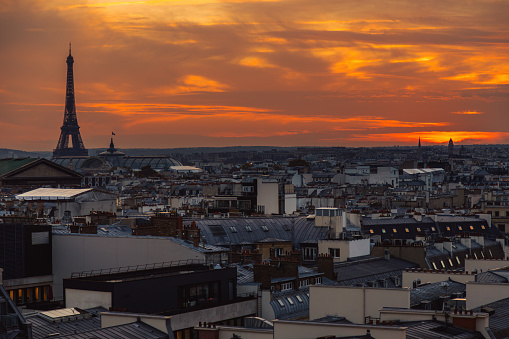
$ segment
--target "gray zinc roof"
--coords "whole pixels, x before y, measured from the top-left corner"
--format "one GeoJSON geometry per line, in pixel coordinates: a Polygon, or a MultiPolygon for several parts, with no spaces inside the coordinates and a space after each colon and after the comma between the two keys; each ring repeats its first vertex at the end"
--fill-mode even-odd
{"type": "Polygon", "coordinates": [[[426,300],[431,301],[437,300],[441,296],[446,294],[450,296],[454,293],[460,292],[464,292],[466,289],[466,285],[464,284],[453,281],[446,281],[444,282],[439,282],[420,286],[410,291],[411,307],[419,305],[422,301],[426,300]]]}
{"type": "Polygon", "coordinates": [[[328,231],[327,227],[314,227],[314,220],[309,220],[303,217],[293,218],[273,217],[275,218],[241,218],[219,219],[209,219],[197,220],[196,224],[205,238],[208,244],[228,243],[235,244],[239,244],[243,242],[253,243],[268,238],[273,238],[291,241],[299,249],[301,241],[324,239],[328,231]]]}

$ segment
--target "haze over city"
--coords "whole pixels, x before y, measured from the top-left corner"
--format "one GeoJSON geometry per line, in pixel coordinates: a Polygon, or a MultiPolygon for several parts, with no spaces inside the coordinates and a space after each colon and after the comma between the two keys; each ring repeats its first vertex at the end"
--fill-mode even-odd
{"type": "Polygon", "coordinates": [[[112,130],[116,133],[116,147],[145,148],[247,145],[298,146],[355,146],[416,145],[420,136],[423,145],[444,144],[451,138],[457,143],[507,143],[509,139],[508,117],[509,51],[509,3],[505,1],[380,1],[374,2],[344,1],[217,1],[213,0],[169,1],[94,1],[2,0],[0,8],[0,143],[2,147],[38,151],[56,148],[64,110],[66,67],[69,40],[72,44],[78,121],[86,148],[107,147],[112,130]]]}

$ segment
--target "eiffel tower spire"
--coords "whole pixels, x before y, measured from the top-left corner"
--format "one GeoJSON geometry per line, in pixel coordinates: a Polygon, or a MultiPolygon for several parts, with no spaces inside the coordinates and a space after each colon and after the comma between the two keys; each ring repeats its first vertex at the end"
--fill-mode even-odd
{"type": "Polygon", "coordinates": [[[88,156],[88,151],[84,146],[79,130],[79,126],[77,120],[74,89],[73,66],[74,60],[71,54],[71,45],[69,42],[69,54],[66,61],[67,65],[67,75],[66,94],[64,118],[60,136],[57,146],[53,153],[53,158],[69,156],[88,156]],[[70,147],[69,143],[70,138],[72,143],[70,147]]]}

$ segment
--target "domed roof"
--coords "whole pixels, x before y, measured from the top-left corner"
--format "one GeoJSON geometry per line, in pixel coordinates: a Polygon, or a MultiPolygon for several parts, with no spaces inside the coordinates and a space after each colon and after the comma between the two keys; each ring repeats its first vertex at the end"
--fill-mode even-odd
{"type": "Polygon", "coordinates": [[[98,154],[98,156],[104,157],[119,156],[126,156],[126,154],[124,153],[119,151],[114,147],[113,138],[111,138],[110,147],[105,151],[98,154]]]}

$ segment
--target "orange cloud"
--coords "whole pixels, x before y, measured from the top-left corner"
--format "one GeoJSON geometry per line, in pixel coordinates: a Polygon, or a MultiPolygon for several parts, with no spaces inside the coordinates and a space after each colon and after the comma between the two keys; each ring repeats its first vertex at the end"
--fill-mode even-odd
{"type": "Polygon", "coordinates": [[[453,114],[462,115],[480,115],[484,114],[483,112],[473,111],[458,111],[454,112],[450,112],[453,114]]]}
{"type": "Polygon", "coordinates": [[[395,143],[402,142],[406,144],[413,143],[420,137],[422,143],[439,144],[447,143],[451,139],[455,142],[471,142],[494,143],[509,137],[509,133],[505,132],[494,132],[472,131],[429,131],[427,132],[392,133],[382,134],[376,134],[356,135],[352,136],[352,140],[357,140],[377,142],[388,142],[395,143]]]}

